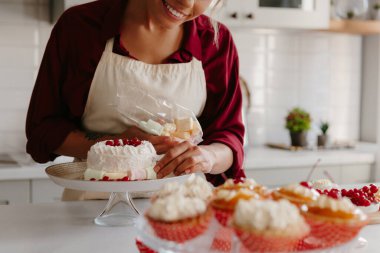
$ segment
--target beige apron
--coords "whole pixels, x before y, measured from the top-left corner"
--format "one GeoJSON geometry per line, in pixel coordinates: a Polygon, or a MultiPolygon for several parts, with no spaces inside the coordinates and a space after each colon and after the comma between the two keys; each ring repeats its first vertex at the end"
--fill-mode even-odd
{"type": "MultiPolygon", "coordinates": [[[[193,111],[198,117],[202,112],[207,98],[205,75],[202,67],[202,63],[194,57],[189,63],[169,64],[149,64],[124,56],[116,54],[112,52],[114,39],[110,39],[107,43],[104,51],[93,78],[90,89],[84,113],[82,118],[82,122],[85,128],[90,131],[103,133],[118,134],[123,132],[132,122],[121,116],[114,105],[117,103],[117,95],[121,95],[124,99],[128,99],[129,91],[131,85],[136,86],[147,92],[154,97],[166,98],[167,100],[181,105],[193,111]]],[[[65,189],[61,200],[72,200],[101,199],[108,198],[109,193],[83,192],[69,189],[65,189]]],[[[132,108],[126,108],[122,110],[131,110],[132,108]]]]}

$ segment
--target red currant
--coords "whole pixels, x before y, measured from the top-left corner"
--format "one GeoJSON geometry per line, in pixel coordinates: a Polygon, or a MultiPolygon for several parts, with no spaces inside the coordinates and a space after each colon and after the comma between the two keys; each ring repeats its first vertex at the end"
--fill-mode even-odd
{"type": "Polygon", "coordinates": [[[372,193],[376,193],[378,191],[378,187],[372,184],[371,183],[370,190],[372,193]]]}
{"type": "Polygon", "coordinates": [[[300,181],[300,185],[310,189],[312,188],[310,183],[306,181],[302,181],[301,183],[300,181]]]}
{"type": "Polygon", "coordinates": [[[106,141],[105,145],[109,146],[113,146],[113,141],[111,140],[107,140],[109,141],[106,141]]]}

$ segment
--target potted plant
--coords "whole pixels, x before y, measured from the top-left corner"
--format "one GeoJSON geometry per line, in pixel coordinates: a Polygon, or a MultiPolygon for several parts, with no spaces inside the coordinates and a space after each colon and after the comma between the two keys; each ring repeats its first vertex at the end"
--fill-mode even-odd
{"type": "Polygon", "coordinates": [[[309,113],[302,109],[298,107],[294,107],[288,114],[286,118],[286,129],[288,129],[290,134],[291,140],[291,145],[294,146],[303,147],[307,146],[306,135],[307,132],[310,128],[311,122],[311,118],[309,113]]]}
{"type": "Polygon", "coordinates": [[[380,3],[375,3],[373,6],[372,14],[372,18],[376,20],[380,20],[380,3]]]}
{"type": "Polygon", "coordinates": [[[317,140],[317,145],[320,147],[325,147],[327,142],[327,131],[329,128],[329,123],[326,121],[322,121],[319,126],[320,130],[321,130],[322,134],[318,135],[317,140]]]}

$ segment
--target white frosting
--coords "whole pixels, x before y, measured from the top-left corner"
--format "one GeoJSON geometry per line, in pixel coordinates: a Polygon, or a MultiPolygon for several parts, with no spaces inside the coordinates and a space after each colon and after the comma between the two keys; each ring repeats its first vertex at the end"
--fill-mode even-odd
{"type": "Polygon", "coordinates": [[[192,218],[205,213],[207,208],[206,204],[202,199],[198,198],[191,198],[183,196],[181,193],[176,193],[163,198],[160,198],[153,202],[151,207],[148,210],[147,215],[153,219],[157,220],[162,221],[170,222],[177,221],[188,218],[192,218]]]}
{"type": "Polygon", "coordinates": [[[258,185],[255,180],[247,178],[243,181],[245,182],[240,182],[236,184],[235,185],[235,180],[233,179],[227,179],[223,185],[224,186],[231,186],[248,187],[254,187],[258,185]]]}
{"type": "Polygon", "coordinates": [[[287,191],[293,192],[294,193],[311,199],[319,195],[314,189],[310,189],[306,187],[302,186],[298,184],[291,184],[284,187],[282,188],[285,189],[287,191]]]}
{"type": "Polygon", "coordinates": [[[377,201],[379,201],[380,199],[380,190],[378,190],[375,194],[374,192],[374,196],[377,201]]]}
{"type": "Polygon", "coordinates": [[[373,203],[369,206],[358,206],[359,209],[365,213],[369,214],[370,213],[380,212],[379,211],[380,203],[373,203]]]}
{"type": "Polygon", "coordinates": [[[196,197],[205,200],[209,199],[212,195],[213,193],[211,184],[208,182],[203,178],[194,174],[192,174],[185,182],[183,185],[184,189],[185,187],[186,196],[191,197],[196,197]]]}
{"type": "MultiPolygon", "coordinates": [[[[156,178],[152,174],[152,167],[155,165],[157,157],[156,151],[151,143],[143,140],[140,145],[136,147],[130,145],[118,146],[109,146],[105,144],[106,140],[95,144],[89,150],[87,158],[87,169],[89,170],[85,175],[85,179],[88,180],[92,178],[91,176],[95,175],[94,171],[100,171],[99,175],[104,175],[114,177],[111,175],[121,175],[128,176],[132,180],[147,179],[156,178]]],[[[92,177],[96,179],[100,179],[102,178],[92,177]]]]}
{"type": "Polygon", "coordinates": [[[299,210],[296,206],[291,204],[288,200],[283,199],[279,201],[265,200],[257,200],[253,199],[248,201],[240,200],[237,205],[233,218],[234,222],[237,226],[255,230],[257,231],[276,230],[286,230],[288,226],[290,226],[301,223],[303,224],[304,220],[300,214],[299,210]]]}
{"type": "Polygon", "coordinates": [[[170,195],[172,195],[179,192],[183,193],[183,187],[177,182],[171,182],[164,184],[164,186],[157,192],[156,192],[155,196],[158,198],[164,198],[170,195]]]}
{"type": "Polygon", "coordinates": [[[316,207],[329,209],[335,212],[339,211],[346,212],[353,212],[356,208],[354,204],[347,198],[345,197],[341,199],[337,199],[331,198],[325,195],[320,195],[317,200],[310,205],[316,207]]]}
{"type": "Polygon", "coordinates": [[[209,183],[203,178],[194,174],[192,174],[185,182],[183,185],[180,185],[176,182],[167,183],[156,193],[156,197],[161,198],[174,194],[179,193],[186,197],[195,198],[199,198],[203,200],[208,200],[212,195],[212,187],[210,183],[209,183]]]}
{"type": "Polygon", "coordinates": [[[241,194],[239,193],[250,196],[251,195],[255,195],[255,192],[246,188],[239,188],[241,189],[233,190],[221,189],[217,190],[215,195],[215,199],[222,199],[227,201],[231,200],[237,196],[235,195],[241,194]]]}
{"type": "Polygon", "coordinates": [[[321,179],[312,182],[312,188],[321,190],[322,191],[327,190],[331,190],[332,188],[339,189],[340,187],[336,184],[332,182],[328,179],[321,179]]]}

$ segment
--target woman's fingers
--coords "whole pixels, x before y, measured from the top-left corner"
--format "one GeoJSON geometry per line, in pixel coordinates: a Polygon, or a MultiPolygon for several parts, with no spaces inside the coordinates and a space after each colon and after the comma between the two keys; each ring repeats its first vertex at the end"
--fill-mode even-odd
{"type": "Polygon", "coordinates": [[[157,153],[159,154],[163,154],[170,150],[172,148],[178,145],[179,143],[178,141],[174,141],[169,137],[165,137],[165,139],[157,140],[157,138],[154,139],[156,139],[153,144],[153,142],[152,143],[155,148],[157,153]]]}
{"type": "Polygon", "coordinates": [[[192,162],[186,163],[186,160],[185,162],[181,164],[180,168],[177,168],[174,172],[175,175],[178,176],[183,174],[187,174],[199,172],[207,173],[211,171],[211,167],[209,162],[205,161],[200,162],[195,164],[190,163],[192,162]]]}
{"type": "Polygon", "coordinates": [[[176,167],[173,168],[174,165],[178,166],[182,161],[185,157],[179,158],[182,154],[186,152],[190,147],[193,147],[193,145],[186,141],[181,143],[180,143],[174,147],[169,150],[160,161],[159,160],[154,168],[154,169],[158,175],[158,178],[161,178],[171,173],[176,167]],[[167,166],[174,160],[175,160],[175,164],[171,164],[171,166],[167,166]]]}

